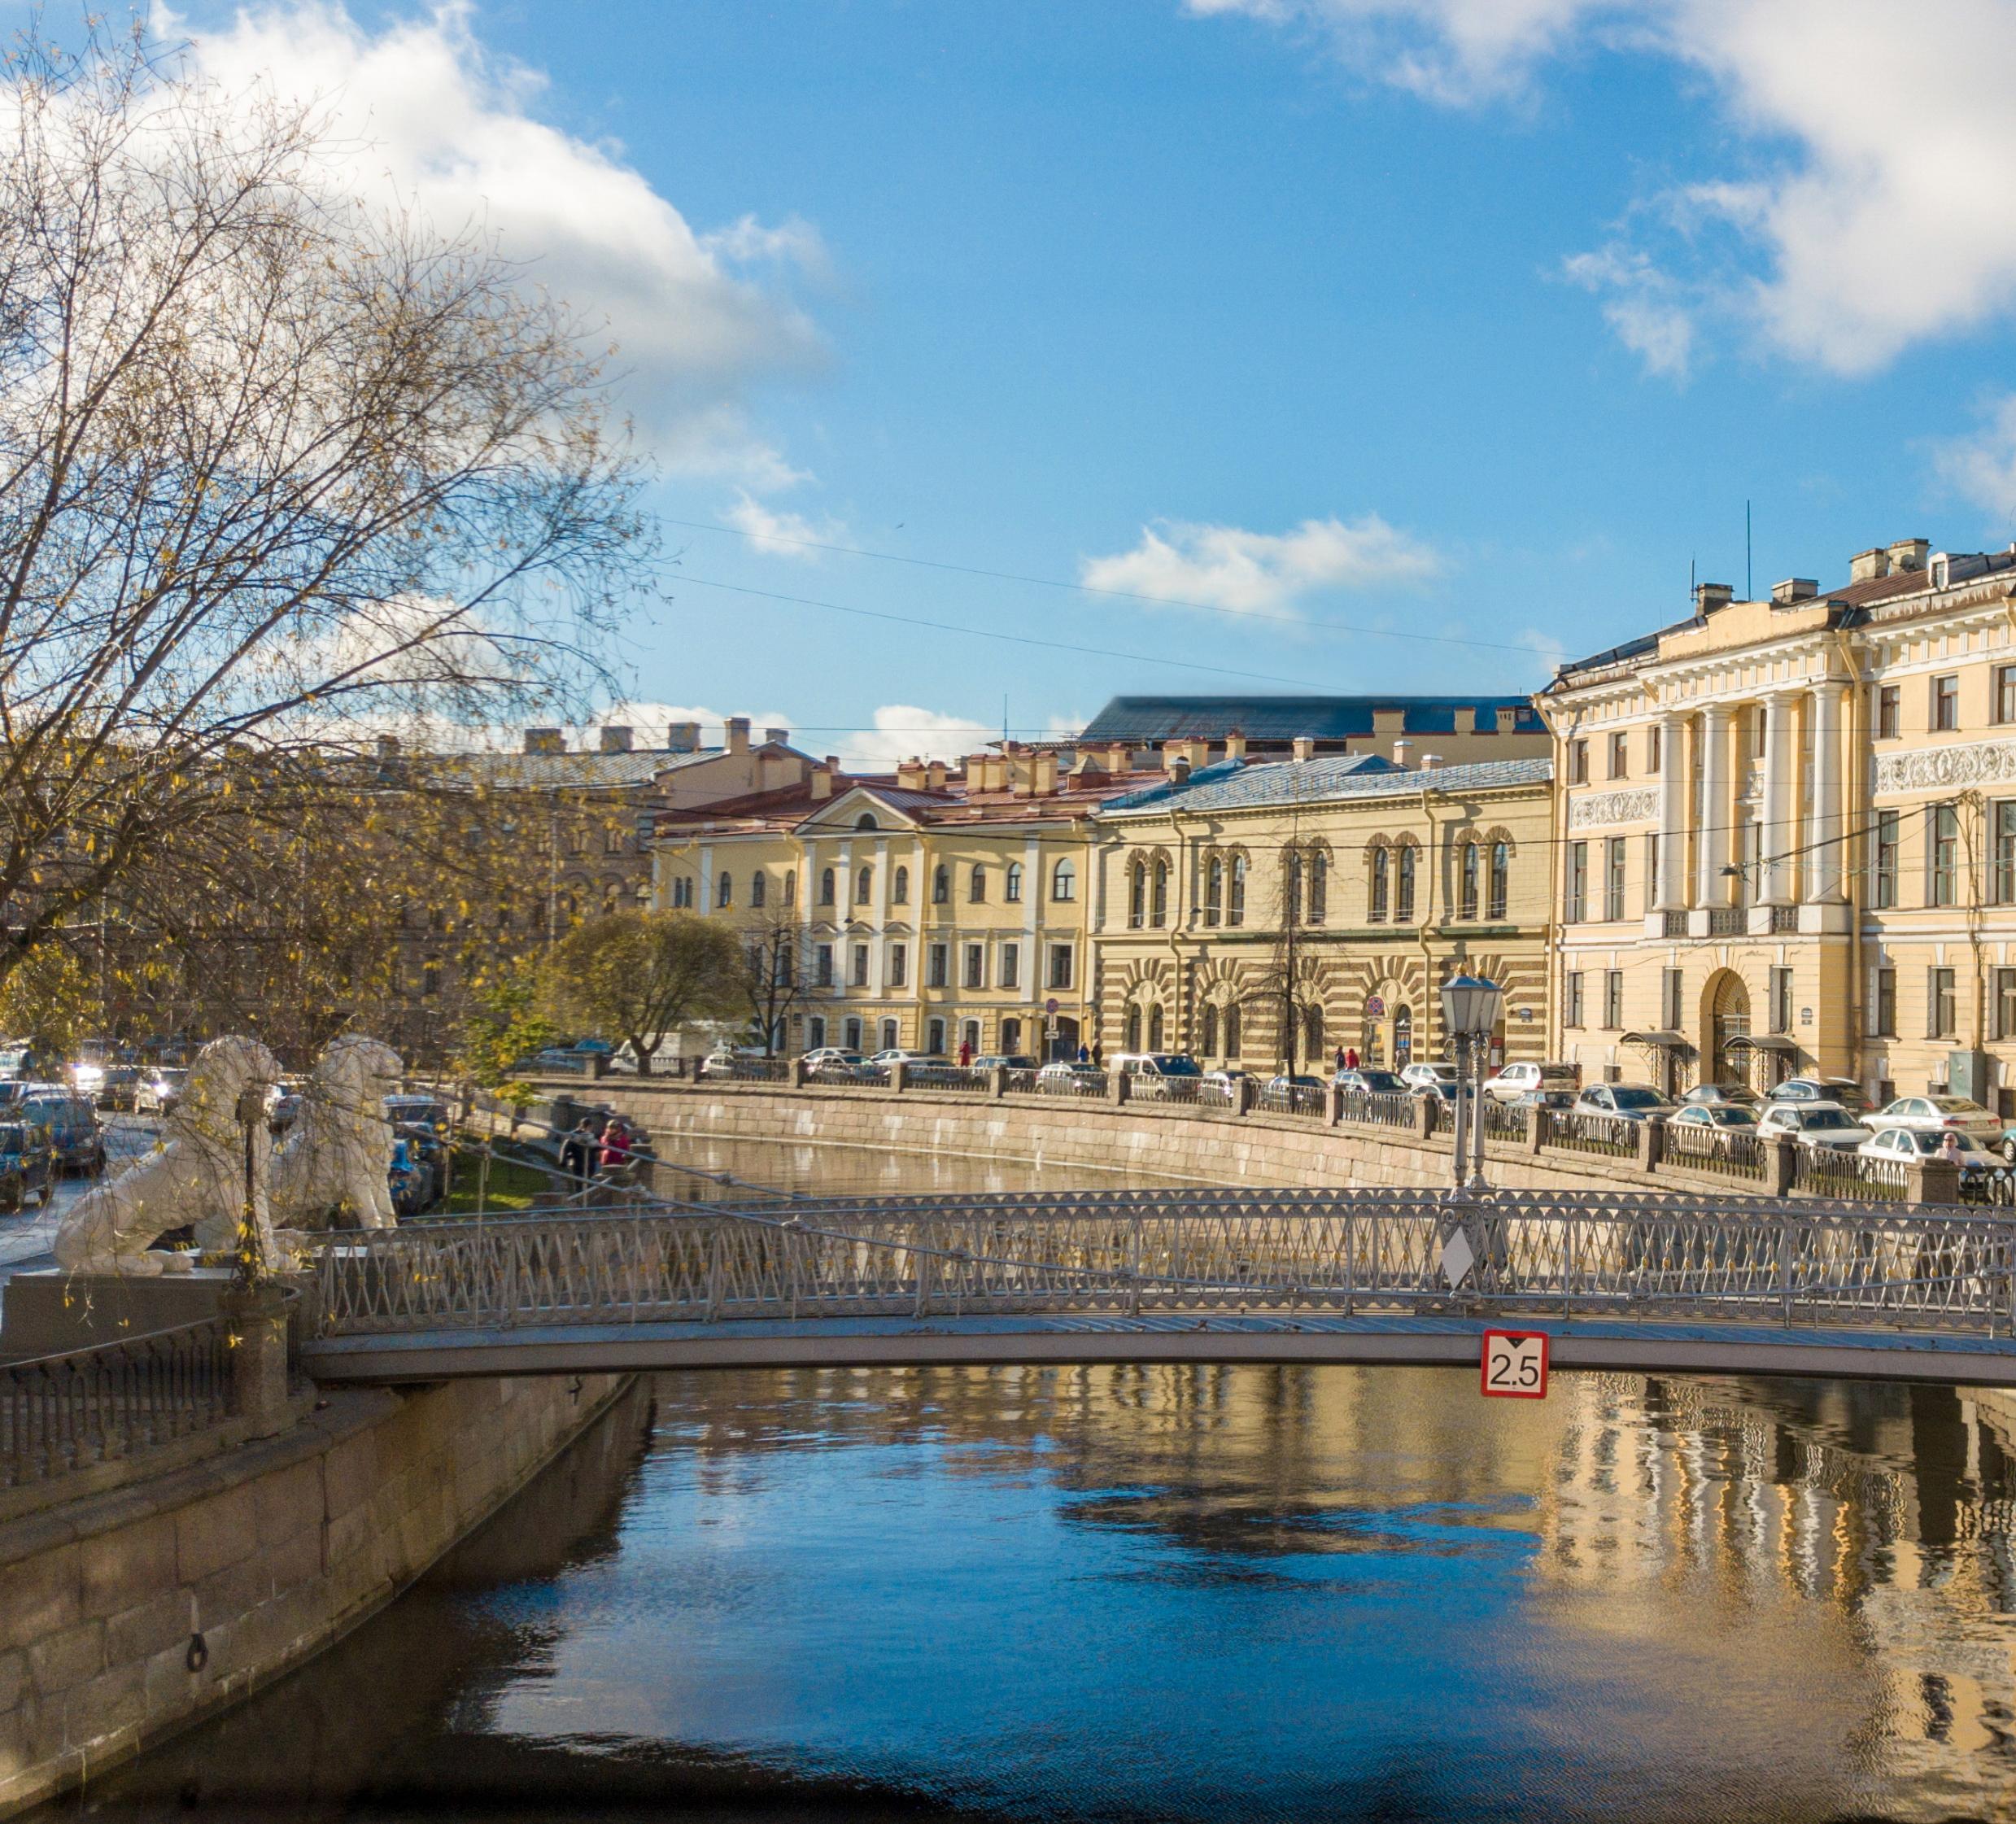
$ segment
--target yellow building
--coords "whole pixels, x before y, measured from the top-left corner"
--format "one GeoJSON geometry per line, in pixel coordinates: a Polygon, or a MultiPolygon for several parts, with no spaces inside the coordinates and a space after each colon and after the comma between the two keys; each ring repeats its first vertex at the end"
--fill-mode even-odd
{"type": "Polygon", "coordinates": [[[1799,1070],[1854,1076],[1879,1097],[1946,1085],[2011,1112],[2016,1071],[2016,552],[1931,553],[1922,539],[1859,553],[1838,588],[1791,578],[1761,602],[1733,601],[1726,587],[1703,585],[1691,618],[1563,669],[1537,700],[1555,735],[1559,844],[1553,893],[1560,924],[1551,1004],[1555,1049],[1594,1076],[1769,1082],[1799,1070]]]}
{"type": "Polygon", "coordinates": [[[1506,988],[1505,1022],[1495,1043],[1498,1058],[1539,1059],[1545,1040],[1551,762],[1543,757],[1427,769],[1396,767],[1375,754],[1313,757],[1306,742],[1296,760],[1253,765],[1237,754],[1193,772],[1176,759],[1165,783],[1110,802],[1093,817],[1092,933],[1100,1034],[1105,1051],[1183,1049],[1210,1063],[1305,1068],[1346,1047],[1386,1066],[1444,1055],[1438,988],[1452,973],[1480,973],[1506,988]]]}

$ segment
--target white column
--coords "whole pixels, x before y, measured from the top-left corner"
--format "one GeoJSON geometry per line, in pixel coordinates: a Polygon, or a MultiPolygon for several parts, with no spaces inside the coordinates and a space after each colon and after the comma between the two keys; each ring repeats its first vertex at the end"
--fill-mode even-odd
{"type": "Polygon", "coordinates": [[[1703,796],[1698,844],[1697,904],[1711,907],[1731,904],[1730,882],[1722,877],[1730,856],[1735,806],[1731,774],[1731,712],[1726,705],[1704,708],[1701,718],[1703,796]]]}
{"type": "Polygon", "coordinates": [[[1793,700],[1789,692],[1774,692],[1764,697],[1765,743],[1760,839],[1759,903],[1778,905],[1791,901],[1793,866],[1783,857],[1792,846],[1793,700]]]}
{"type": "Polygon", "coordinates": [[[1813,692],[1814,784],[1813,788],[1813,826],[1809,839],[1815,845],[1808,856],[1809,899],[1815,901],[1837,902],[1844,897],[1844,857],[1841,840],[1844,790],[1843,716],[1846,685],[1830,679],[1813,692]]]}
{"type": "Polygon", "coordinates": [[[1691,901],[1686,875],[1687,792],[1688,769],[1684,718],[1676,714],[1667,714],[1660,718],[1660,819],[1658,851],[1659,888],[1656,910],[1683,910],[1691,901]]]}

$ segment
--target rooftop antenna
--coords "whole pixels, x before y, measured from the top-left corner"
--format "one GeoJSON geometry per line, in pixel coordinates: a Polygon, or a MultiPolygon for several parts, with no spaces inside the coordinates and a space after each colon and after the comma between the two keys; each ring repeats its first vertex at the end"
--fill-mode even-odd
{"type": "Polygon", "coordinates": [[[1752,570],[1752,504],[1748,498],[1745,505],[1746,531],[1746,575],[1745,600],[1754,599],[1753,593],[1752,570]]]}
{"type": "Polygon", "coordinates": [[[1696,560],[1691,556],[1690,563],[1690,578],[1688,596],[1690,605],[1695,604],[1697,600],[1696,592],[1696,560]]]}
{"type": "Polygon", "coordinates": [[[1005,750],[1010,739],[1008,694],[1004,692],[1003,700],[1002,726],[1002,743],[1005,750]]]}

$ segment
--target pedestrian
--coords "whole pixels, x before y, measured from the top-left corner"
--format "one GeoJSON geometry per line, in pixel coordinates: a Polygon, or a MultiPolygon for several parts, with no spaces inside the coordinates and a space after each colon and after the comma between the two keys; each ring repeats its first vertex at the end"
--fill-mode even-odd
{"type": "Polygon", "coordinates": [[[962,1069],[970,1068],[972,1062],[973,1050],[970,1039],[962,1038],[958,1054],[958,1063],[962,1069]]]}
{"type": "Polygon", "coordinates": [[[1355,1071],[1360,1067],[1359,1055],[1355,1047],[1346,1047],[1345,1053],[1345,1068],[1355,1071]]]}
{"type": "Polygon", "coordinates": [[[1077,1047],[1076,1056],[1079,1063],[1088,1063],[1091,1062],[1092,1054],[1086,1044],[1081,1041],[1077,1047]]]}
{"type": "Polygon", "coordinates": [[[1335,1071],[1340,1073],[1347,1068],[1347,1056],[1346,1048],[1341,1045],[1337,1049],[1335,1058],[1335,1071]]]}
{"type": "Polygon", "coordinates": [[[1090,1054],[1090,1061],[1095,1069],[1103,1069],[1102,1048],[1100,1043],[1095,1041],[1092,1046],[1090,1054]]]}
{"type": "Polygon", "coordinates": [[[631,1137],[626,1123],[619,1117],[608,1123],[603,1132],[600,1153],[600,1165],[604,1174],[613,1178],[619,1176],[629,1166],[631,1155],[631,1137]]]}
{"type": "Polygon", "coordinates": [[[1943,1137],[1940,1150],[1940,1157],[1945,1162],[1959,1168],[1964,1163],[1963,1151],[1957,1135],[1948,1130],[1943,1137]]]}
{"type": "Polygon", "coordinates": [[[587,1177],[596,1139],[594,1128],[585,1114],[564,1138],[560,1154],[561,1169],[565,1176],[578,1184],[587,1177]]]}

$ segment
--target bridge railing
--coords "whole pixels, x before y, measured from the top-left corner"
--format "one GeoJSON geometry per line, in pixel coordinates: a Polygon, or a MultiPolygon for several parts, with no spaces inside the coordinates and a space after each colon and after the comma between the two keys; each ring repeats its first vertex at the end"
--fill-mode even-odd
{"type": "Polygon", "coordinates": [[[1909,1196],[1907,1167],[1904,1161],[1864,1156],[1851,1150],[1801,1145],[1794,1156],[1793,1188],[1818,1196],[1855,1200],[1905,1201],[1909,1196]]]}
{"type": "Polygon", "coordinates": [[[1661,1145],[1662,1157],[1688,1169],[1737,1179],[1762,1182],[1770,1169],[1769,1142],[1753,1131],[1713,1126],[1704,1123],[1669,1122],[1665,1126],[1661,1145]]]}
{"type": "Polygon", "coordinates": [[[905,1068],[906,1085],[918,1089],[960,1093],[986,1094],[991,1084],[988,1071],[956,1064],[945,1065],[909,1064],[905,1068]]]}
{"type": "Polygon", "coordinates": [[[1320,1119],[1326,1114],[1327,1092],[1321,1085],[1268,1082],[1262,1084],[1256,1096],[1256,1106],[1264,1111],[1299,1117],[1320,1119]]]}
{"type": "Polygon", "coordinates": [[[1529,1109],[1525,1106],[1506,1102],[1495,1097],[1487,1095],[1481,1099],[1481,1115],[1486,1138],[1522,1144],[1529,1139],[1529,1109]]]}
{"type": "Polygon", "coordinates": [[[1339,1096],[1339,1118],[1344,1124],[1388,1128],[1412,1132],[1416,1126],[1416,1098],[1408,1094],[1380,1093],[1359,1090],[1345,1090],[1339,1096]]]}
{"type": "Polygon", "coordinates": [[[324,1334],[573,1324],[1035,1312],[1129,1315],[1305,1308],[1350,1313],[1447,1309],[1456,1292],[1513,1314],[1863,1323],[2008,1332],[2016,1289],[2016,1220],[1972,1211],[1625,1196],[1516,1196],[1465,1209],[1404,1193],[1162,1191],[803,1202],[786,1215],[700,1210],[541,1222],[438,1223],[412,1229],[343,1233],[321,1255],[320,1311],[324,1334]]]}
{"type": "Polygon", "coordinates": [[[1634,1158],[1639,1148],[1641,1124],[1625,1116],[1573,1109],[1539,1108],[1535,1112],[1541,1123],[1543,1147],[1612,1157],[1634,1158]]]}

